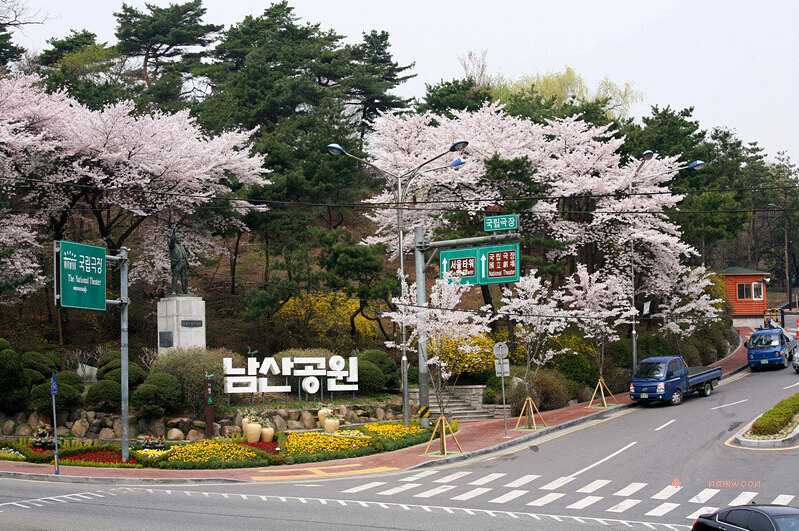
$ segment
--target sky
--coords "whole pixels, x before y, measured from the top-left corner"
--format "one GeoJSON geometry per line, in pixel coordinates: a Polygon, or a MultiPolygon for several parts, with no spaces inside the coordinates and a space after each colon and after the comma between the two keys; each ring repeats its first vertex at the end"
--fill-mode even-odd
{"type": "MultiPolygon", "coordinates": [[[[460,0],[456,2],[409,0],[390,2],[383,0],[290,0],[298,16],[347,36],[349,41],[359,41],[362,32],[377,29],[389,31],[395,58],[402,64],[414,62],[417,76],[396,91],[403,96],[423,97],[426,84],[463,76],[458,59],[470,50],[486,50],[489,73],[512,80],[526,74],[555,72],[571,65],[593,88],[605,76],[620,84],[629,80],[644,98],[634,109],[635,116],[646,114],[650,106],[695,107],[695,116],[705,128],[724,126],[734,129],[744,141],[756,141],[772,155],[786,150],[795,161],[799,161],[799,142],[795,128],[799,120],[799,105],[790,101],[799,83],[799,3],[792,0],[761,0],[757,2],[734,0],[582,0],[560,1],[522,0],[460,0]]],[[[47,18],[44,24],[26,27],[15,39],[30,50],[43,50],[49,37],[66,35],[70,28],[91,30],[106,42],[114,42],[114,13],[122,5],[122,0],[27,0],[29,7],[47,18]]],[[[270,2],[245,0],[205,0],[208,22],[231,25],[249,14],[259,15],[270,2]]],[[[144,8],[144,0],[128,0],[129,4],[144,8]]],[[[148,0],[156,5],[168,5],[170,1],[148,0]]]]}

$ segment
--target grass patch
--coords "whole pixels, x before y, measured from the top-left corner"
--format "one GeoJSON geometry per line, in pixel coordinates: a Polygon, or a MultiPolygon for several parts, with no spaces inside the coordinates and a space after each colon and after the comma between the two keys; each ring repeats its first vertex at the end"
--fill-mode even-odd
{"type": "Polygon", "coordinates": [[[780,432],[791,423],[793,419],[799,412],[799,393],[796,394],[781,401],[767,411],[752,424],[751,433],[755,435],[774,435],[780,432]]]}

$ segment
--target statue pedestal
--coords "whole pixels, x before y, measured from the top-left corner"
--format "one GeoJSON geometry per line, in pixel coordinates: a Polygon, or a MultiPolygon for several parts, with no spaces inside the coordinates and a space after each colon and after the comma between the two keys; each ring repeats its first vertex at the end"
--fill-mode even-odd
{"type": "Polygon", "coordinates": [[[182,349],[189,348],[206,348],[205,301],[200,297],[181,295],[173,295],[159,300],[157,308],[158,334],[158,352],[161,353],[176,348],[182,349]]]}

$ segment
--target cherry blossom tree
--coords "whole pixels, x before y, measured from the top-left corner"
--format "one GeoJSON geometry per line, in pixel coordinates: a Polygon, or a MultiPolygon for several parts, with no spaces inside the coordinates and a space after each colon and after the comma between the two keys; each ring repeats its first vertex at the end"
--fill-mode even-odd
{"type": "Polygon", "coordinates": [[[24,214],[12,214],[0,210],[0,259],[0,303],[6,303],[16,300],[21,296],[31,293],[40,287],[44,281],[44,276],[37,255],[41,247],[36,238],[36,231],[39,223],[36,219],[24,214]]]}
{"type": "Polygon", "coordinates": [[[700,327],[718,319],[722,311],[722,300],[713,297],[710,291],[713,285],[710,273],[702,266],[693,268],[682,268],[674,274],[677,278],[674,282],[675,289],[666,295],[658,307],[658,311],[653,317],[660,319],[662,323],[661,330],[673,340],[676,350],[678,339],[691,336],[700,327]]]}

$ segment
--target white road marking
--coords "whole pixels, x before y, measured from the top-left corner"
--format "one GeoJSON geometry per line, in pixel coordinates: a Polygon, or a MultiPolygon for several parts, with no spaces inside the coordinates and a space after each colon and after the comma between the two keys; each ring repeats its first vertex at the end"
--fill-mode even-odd
{"type": "Polygon", "coordinates": [[[567,505],[567,509],[582,509],[591,505],[604,498],[600,496],[587,496],[582,499],[568,506],[567,505]]]}
{"type": "Polygon", "coordinates": [[[680,505],[676,503],[663,503],[650,511],[646,513],[646,516],[652,516],[659,517],[663,516],[674,509],[680,505]]]}
{"type": "Polygon", "coordinates": [[[438,470],[427,470],[399,480],[401,481],[406,482],[412,482],[438,473],[438,470]]]}
{"type": "Polygon", "coordinates": [[[458,501],[463,501],[471,499],[481,495],[492,490],[491,488],[480,487],[459,495],[450,499],[458,501]]]}
{"type": "Polygon", "coordinates": [[[540,489],[545,490],[555,490],[564,485],[574,480],[576,478],[569,476],[561,477],[545,485],[540,487],[540,489]]]}
{"type": "Polygon", "coordinates": [[[575,492],[589,494],[594,492],[612,482],[609,480],[604,480],[596,480],[581,488],[575,492]]]}
{"type": "Polygon", "coordinates": [[[789,505],[791,502],[795,497],[796,496],[790,495],[778,495],[771,503],[774,505],[789,505]]]}
{"type": "Polygon", "coordinates": [[[704,504],[714,496],[721,490],[717,489],[708,489],[703,490],[688,501],[691,503],[695,503],[704,504]]]}
{"type": "Polygon", "coordinates": [[[570,475],[570,477],[575,477],[609,460],[625,451],[638,443],[635,441],[631,443],[613,453],[594,463],[570,475]]]}
{"type": "Polygon", "coordinates": [[[517,498],[528,493],[528,490],[512,490],[505,494],[494,499],[490,500],[490,503],[507,503],[507,502],[517,498]]]}
{"type": "Polygon", "coordinates": [[[520,487],[540,477],[540,475],[525,475],[505,485],[505,487],[512,488],[520,487]]]}
{"type": "Polygon", "coordinates": [[[799,382],[793,384],[783,388],[783,390],[785,390],[793,388],[799,386],[799,382]]]}
{"type": "Polygon", "coordinates": [[[732,501],[727,505],[732,506],[736,506],[749,504],[757,495],[759,493],[755,492],[744,491],[740,494],[732,501]]]}
{"type": "Polygon", "coordinates": [[[673,419],[669,421],[660,426],[653,431],[659,431],[665,428],[675,422],[676,422],[676,419],[673,419]]]}
{"type": "Polygon", "coordinates": [[[421,486],[421,484],[415,483],[407,483],[378,493],[378,495],[392,495],[412,489],[421,486]]]}
{"type": "Polygon", "coordinates": [[[414,497],[424,498],[428,498],[456,488],[456,485],[443,485],[423,492],[415,495],[414,497]]]}
{"type": "Polygon", "coordinates": [[[750,399],[745,399],[731,403],[725,404],[711,408],[709,409],[712,410],[716,410],[740,404],[748,401],[750,399]]]}
{"type": "Polygon", "coordinates": [[[433,481],[439,483],[448,483],[455,480],[471,474],[471,472],[457,472],[441,478],[433,481]]]}
{"type": "Polygon", "coordinates": [[[504,473],[492,473],[473,481],[468,484],[477,486],[480,485],[484,485],[490,482],[505,476],[507,475],[504,473]]]}
{"type": "Polygon", "coordinates": [[[643,488],[648,484],[646,483],[639,483],[633,482],[628,485],[624,488],[613,494],[616,496],[629,497],[643,488]]]}
{"type": "Polygon", "coordinates": [[[627,499],[614,506],[606,510],[606,512],[620,513],[624,512],[629,509],[640,503],[641,500],[635,499],[627,499]]]}
{"type": "Polygon", "coordinates": [[[526,504],[530,506],[540,507],[559,499],[566,495],[562,493],[550,493],[526,504]]]}
{"type": "Polygon", "coordinates": [[[344,493],[355,493],[367,490],[376,487],[380,486],[385,485],[385,482],[381,482],[377,481],[378,482],[372,482],[362,485],[358,486],[342,491],[344,493]]]}
{"type": "Polygon", "coordinates": [[[681,490],[682,488],[681,486],[669,485],[650,498],[660,500],[665,500],[669,498],[681,490]]]}
{"type": "Polygon", "coordinates": [[[695,520],[702,514],[708,514],[716,512],[719,509],[715,507],[702,507],[686,517],[686,519],[695,520]]]}

